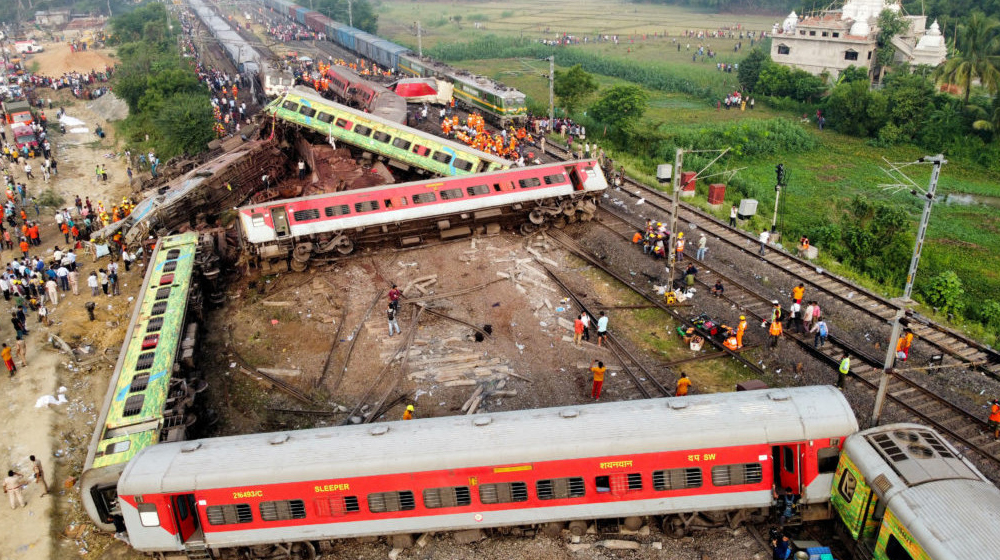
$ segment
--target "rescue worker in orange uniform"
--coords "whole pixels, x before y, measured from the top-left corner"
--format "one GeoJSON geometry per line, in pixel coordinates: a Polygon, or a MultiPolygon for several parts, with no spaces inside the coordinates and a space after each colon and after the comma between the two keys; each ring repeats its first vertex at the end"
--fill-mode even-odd
{"type": "Polygon", "coordinates": [[[743,348],[743,338],[748,325],[745,316],[740,315],[740,321],[737,328],[736,335],[737,348],[743,348]]]}
{"type": "Polygon", "coordinates": [[[772,322],[769,328],[769,335],[771,336],[770,343],[770,348],[775,348],[779,341],[783,331],[781,319],[772,322]]]}
{"type": "Polygon", "coordinates": [[[408,405],[405,411],[403,416],[403,420],[411,420],[413,419],[414,411],[414,406],[412,405],[408,405]]]}
{"type": "Polygon", "coordinates": [[[683,238],[683,232],[679,232],[677,235],[676,246],[675,252],[676,256],[675,262],[679,262],[683,261],[685,242],[683,238]]]}
{"type": "Polygon", "coordinates": [[[991,411],[988,422],[989,428],[993,430],[995,439],[1000,439],[1000,400],[994,399],[992,402],[990,411],[991,411]]]}

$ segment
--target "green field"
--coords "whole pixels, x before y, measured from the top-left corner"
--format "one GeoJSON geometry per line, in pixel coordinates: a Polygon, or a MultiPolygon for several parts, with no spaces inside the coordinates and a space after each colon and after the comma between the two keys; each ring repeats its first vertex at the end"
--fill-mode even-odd
{"type": "MultiPolygon", "coordinates": [[[[781,16],[738,16],[701,13],[672,6],[613,4],[584,0],[571,4],[556,2],[529,3],[516,1],[507,3],[382,1],[379,34],[416,49],[415,20],[421,19],[424,50],[438,43],[467,42],[488,35],[553,39],[565,32],[571,35],[620,34],[619,44],[593,43],[572,47],[613,59],[639,61],[651,71],[666,71],[718,92],[737,88],[737,74],[718,72],[715,62],[736,63],[746,54],[750,41],[743,39],[744,51],[734,54],[733,47],[740,39],[680,38],[680,53],[673,39],[687,29],[713,30],[738,23],[750,30],[769,29],[781,16]],[[702,44],[719,52],[716,58],[692,61],[691,54],[702,44]],[[486,28],[477,30],[476,21],[486,28]]],[[[794,239],[814,226],[838,222],[848,201],[858,193],[902,205],[913,219],[913,234],[922,208],[920,200],[906,192],[883,185],[894,181],[881,171],[887,160],[897,162],[913,161],[929,152],[913,147],[875,148],[862,139],[817,129],[813,122],[798,124],[818,141],[817,148],[806,152],[756,158],[731,156],[717,170],[738,169],[740,179],[755,185],[754,196],[760,201],[759,214],[747,227],[759,228],[769,224],[774,203],[774,166],[781,161],[789,171],[789,185],[783,192],[782,230],[786,239],[794,239]]],[[[968,295],[966,303],[969,307],[988,299],[1000,299],[1000,177],[955,160],[944,166],[938,189],[940,202],[935,205],[916,286],[946,269],[958,272],[968,295]]],[[[671,92],[652,91],[644,120],[664,130],[693,129],[722,122],[783,117],[798,123],[798,115],[777,112],[759,103],[754,111],[719,110],[707,100],[671,92]]],[[[454,64],[497,79],[526,93],[532,106],[548,107],[548,61],[533,59],[493,59],[470,61],[454,64]]],[[[619,153],[612,156],[623,162],[632,174],[652,178],[654,162],[619,153]]],[[[925,188],[929,174],[928,166],[913,166],[906,170],[917,184],[925,188]]],[[[822,246],[819,265],[844,274],[851,273],[824,255],[822,246]]],[[[597,76],[602,90],[623,82],[607,76],[597,76]]],[[[898,292],[861,279],[861,283],[883,292],[898,292]]],[[[588,130],[588,141],[601,141],[601,131],[588,130]]],[[[996,342],[997,333],[979,333],[987,341],[996,342]]],[[[739,200],[740,195],[731,188],[726,202],[739,200]]],[[[554,50],[559,70],[560,51],[554,50]]]]}

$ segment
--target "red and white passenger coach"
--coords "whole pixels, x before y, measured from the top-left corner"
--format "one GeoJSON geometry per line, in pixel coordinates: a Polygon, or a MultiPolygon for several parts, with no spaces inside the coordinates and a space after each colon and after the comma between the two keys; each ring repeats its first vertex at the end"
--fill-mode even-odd
{"type": "Polygon", "coordinates": [[[843,439],[859,429],[851,407],[840,391],[827,385],[596,404],[251,435],[161,444],[144,449],[127,466],[117,487],[131,545],[145,552],[201,549],[253,551],[260,545],[273,544],[312,551],[319,541],[352,537],[515,526],[561,528],[563,523],[615,517],[637,528],[644,516],[655,516],[673,534],[699,523],[736,523],[770,508],[773,486],[791,487],[804,505],[825,512],[843,439]]]}
{"type": "Polygon", "coordinates": [[[242,239],[249,252],[262,259],[283,259],[291,256],[293,268],[303,270],[310,259],[330,253],[350,254],[357,244],[397,239],[401,246],[420,244],[429,234],[444,240],[512,224],[520,224],[522,233],[529,233],[545,223],[560,227],[568,222],[590,220],[596,211],[596,200],[609,185],[597,161],[587,160],[510,169],[471,176],[426,180],[289,199],[241,207],[239,216],[242,239]]]}

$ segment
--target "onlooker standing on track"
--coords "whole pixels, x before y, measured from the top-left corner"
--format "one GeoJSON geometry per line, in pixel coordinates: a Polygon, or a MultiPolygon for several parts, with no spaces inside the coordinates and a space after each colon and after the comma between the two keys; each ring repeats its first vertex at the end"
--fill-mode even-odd
{"type": "Polygon", "coordinates": [[[601,347],[603,342],[607,342],[608,330],[608,326],[609,320],[604,311],[601,311],[598,319],[597,326],[598,343],[598,347],[601,347]]]}
{"type": "Polygon", "coordinates": [[[804,288],[804,283],[801,283],[792,289],[792,300],[800,304],[804,296],[805,286],[804,288]]]}
{"type": "Polygon", "coordinates": [[[810,332],[812,324],[813,302],[809,301],[802,314],[802,325],[805,332],[810,332]]]}
{"type": "Polygon", "coordinates": [[[729,220],[729,226],[733,227],[737,227],[737,218],[738,214],[737,205],[733,204],[730,211],[729,220]]]}
{"type": "Polygon", "coordinates": [[[29,459],[32,463],[33,471],[36,483],[42,486],[42,492],[41,496],[45,497],[48,493],[48,486],[45,480],[43,467],[40,461],[34,455],[30,455],[29,459]]]}
{"type": "Polygon", "coordinates": [[[17,369],[14,363],[12,355],[12,350],[6,343],[2,343],[2,347],[0,347],[0,359],[2,359],[9,372],[10,377],[13,377],[17,369]]]}
{"type": "Polygon", "coordinates": [[[763,257],[765,254],[766,246],[767,246],[770,236],[769,232],[765,229],[759,235],[760,245],[759,254],[763,257]]]}
{"type": "Polygon", "coordinates": [[[389,334],[390,337],[393,336],[393,330],[395,329],[395,334],[402,334],[398,323],[397,316],[397,310],[390,304],[387,308],[387,315],[389,334]]]}
{"type": "Polygon", "coordinates": [[[391,289],[388,293],[388,296],[390,304],[394,309],[398,310],[399,306],[399,301],[403,293],[398,289],[396,284],[393,284],[391,289]]]}
{"type": "Polygon", "coordinates": [[[850,372],[850,359],[848,354],[844,353],[840,362],[839,367],[839,372],[837,384],[837,388],[843,389],[845,385],[846,379],[850,372]]]}
{"type": "Polygon", "coordinates": [[[703,261],[707,250],[707,239],[704,233],[701,233],[698,242],[696,254],[696,260],[703,261]]]}
{"type": "Polygon", "coordinates": [[[580,347],[585,327],[581,317],[577,317],[574,321],[574,331],[573,342],[575,346],[580,347]]]}
{"type": "Polygon", "coordinates": [[[822,319],[814,324],[810,331],[815,333],[814,346],[815,348],[819,348],[824,345],[828,336],[828,328],[826,323],[822,319]]]}
{"type": "Polygon", "coordinates": [[[593,384],[591,397],[597,400],[599,400],[606,372],[606,368],[603,363],[603,362],[596,359],[592,361],[590,369],[593,375],[593,384]]]}
{"type": "Polygon", "coordinates": [[[583,340],[589,342],[590,339],[589,336],[590,317],[585,310],[581,314],[579,318],[583,325],[583,340]]]}
{"type": "Polygon", "coordinates": [[[796,333],[801,334],[804,332],[802,328],[802,312],[800,303],[798,301],[794,301],[790,308],[790,316],[791,324],[790,326],[796,333]]]}
{"type": "Polygon", "coordinates": [[[673,396],[686,396],[688,392],[691,385],[691,382],[686,373],[682,372],[681,375],[676,384],[675,395],[673,396]]]}

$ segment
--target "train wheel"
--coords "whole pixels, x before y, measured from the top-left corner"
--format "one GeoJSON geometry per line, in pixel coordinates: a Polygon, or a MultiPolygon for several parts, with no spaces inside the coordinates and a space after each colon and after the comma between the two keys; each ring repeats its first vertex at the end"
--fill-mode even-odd
{"type": "Polygon", "coordinates": [[[568,526],[569,530],[573,535],[578,536],[582,536],[586,533],[588,526],[588,522],[581,520],[576,520],[570,522],[568,526]]]}
{"type": "Polygon", "coordinates": [[[337,245],[336,249],[340,254],[344,255],[348,255],[353,252],[354,248],[354,242],[345,236],[340,238],[337,245]]]}
{"type": "Polygon", "coordinates": [[[528,236],[533,234],[539,230],[538,226],[532,223],[522,223],[520,227],[520,233],[523,235],[528,236]]]}
{"type": "Polygon", "coordinates": [[[311,244],[301,244],[296,246],[293,250],[292,255],[293,261],[297,261],[303,263],[307,263],[309,260],[312,252],[312,248],[311,244]]]}
{"type": "Polygon", "coordinates": [[[685,537],[685,530],[683,520],[678,516],[668,516],[663,519],[662,527],[663,532],[672,538],[679,539],[685,537]]]}
{"type": "Polygon", "coordinates": [[[550,537],[555,538],[559,537],[564,526],[564,524],[560,522],[550,522],[543,525],[542,530],[544,534],[550,537]]]}
{"type": "Polygon", "coordinates": [[[551,225],[556,229],[562,229],[566,227],[567,222],[564,217],[560,216],[551,221],[551,225]]]}
{"type": "Polygon", "coordinates": [[[564,218],[567,223],[569,224],[576,223],[578,220],[577,215],[576,217],[575,211],[573,214],[569,215],[564,218]]]}
{"type": "Polygon", "coordinates": [[[312,543],[308,541],[303,541],[305,542],[293,543],[291,550],[291,558],[299,558],[303,560],[315,560],[317,557],[316,549],[312,543]]]}
{"type": "Polygon", "coordinates": [[[536,208],[531,211],[529,215],[529,219],[532,224],[539,225],[543,224],[545,220],[545,214],[540,208],[536,208]]]}
{"type": "Polygon", "coordinates": [[[308,261],[302,262],[296,259],[292,259],[290,262],[290,267],[292,271],[299,272],[304,272],[308,267],[308,261]]]}
{"type": "Polygon", "coordinates": [[[633,517],[625,517],[623,524],[625,528],[631,531],[637,531],[643,526],[643,521],[641,517],[631,516],[633,517]]]}
{"type": "Polygon", "coordinates": [[[576,209],[576,203],[571,200],[565,200],[560,203],[560,209],[565,216],[571,216],[575,213],[576,209]]]}

